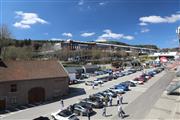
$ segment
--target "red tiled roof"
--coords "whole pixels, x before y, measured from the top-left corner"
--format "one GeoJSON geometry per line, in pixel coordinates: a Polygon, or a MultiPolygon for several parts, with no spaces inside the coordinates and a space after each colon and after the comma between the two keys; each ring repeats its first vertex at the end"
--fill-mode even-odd
{"type": "Polygon", "coordinates": [[[39,79],[46,78],[66,77],[68,76],[63,67],[58,61],[51,60],[49,61],[42,61],[38,60],[40,61],[5,61],[1,62],[0,60],[0,82],[6,81],[23,80],[39,79]]]}

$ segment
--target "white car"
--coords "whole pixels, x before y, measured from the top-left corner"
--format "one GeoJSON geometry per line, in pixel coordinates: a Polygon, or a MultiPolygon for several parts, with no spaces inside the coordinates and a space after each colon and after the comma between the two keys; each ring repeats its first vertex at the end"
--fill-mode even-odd
{"type": "Polygon", "coordinates": [[[130,80],[129,81],[135,84],[138,84],[138,81],[130,80]]]}
{"type": "Polygon", "coordinates": [[[70,111],[66,109],[62,110],[60,110],[51,114],[52,118],[55,120],[79,120],[76,116],[75,114],[70,111]]]}
{"type": "Polygon", "coordinates": [[[136,84],[143,84],[145,82],[141,81],[131,80],[128,81],[135,83],[136,84]]]}
{"type": "Polygon", "coordinates": [[[94,80],[94,83],[99,84],[103,84],[105,82],[101,81],[103,80],[98,79],[94,80]]]}
{"type": "Polygon", "coordinates": [[[116,93],[124,93],[126,92],[122,89],[109,88],[108,90],[112,91],[116,93]]]}

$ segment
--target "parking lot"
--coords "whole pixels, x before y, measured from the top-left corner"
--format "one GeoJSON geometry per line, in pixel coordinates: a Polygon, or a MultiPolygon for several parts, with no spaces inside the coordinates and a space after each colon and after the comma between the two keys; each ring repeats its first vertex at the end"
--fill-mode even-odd
{"type": "MultiPolygon", "coordinates": [[[[128,118],[139,116],[141,113],[133,114],[136,110],[137,113],[136,108],[133,107],[134,102],[137,102],[138,98],[139,98],[146,94],[148,95],[147,92],[155,92],[155,91],[160,88],[153,88],[154,84],[157,84],[159,80],[160,79],[160,82],[164,82],[163,81],[162,79],[168,79],[164,83],[168,84],[170,80],[173,76],[169,74],[168,76],[169,72],[163,71],[152,78],[143,85],[139,85],[136,87],[130,87],[130,91],[126,92],[123,96],[124,96],[124,102],[127,103],[123,105],[125,112],[130,116],[126,118],[128,118]],[[162,77],[164,78],[159,79],[162,77]],[[165,78],[163,76],[165,75],[165,78]]],[[[110,81],[105,83],[101,86],[97,86],[93,89],[92,90],[92,86],[86,86],[84,83],[71,85],[70,88],[75,90],[77,95],[77,96],[71,97],[68,98],[64,100],[65,106],[66,107],[70,105],[80,101],[82,99],[87,97],[92,94],[105,90],[110,87],[124,81],[130,80],[142,74],[142,70],[133,74],[118,78],[118,79],[110,81]],[[79,91],[80,95],[78,95],[79,91]]],[[[1,115],[1,119],[33,119],[40,116],[46,116],[50,119],[52,119],[50,115],[51,113],[56,112],[59,108],[60,110],[60,102],[58,101],[59,102],[55,102],[48,104],[42,105],[35,107],[29,108],[27,109],[9,113],[2,116],[1,115]]],[[[102,114],[102,109],[93,109],[96,113],[90,118],[95,119],[117,119],[117,109],[116,102],[116,98],[114,98],[113,101],[113,106],[109,107],[107,107],[107,117],[103,117],[102,114]]],[[[141,106],[136,106],[138,107],[142,107],[143,109],[143,104],[146,100],[148,98],[144,98],[141,102],[142,102],[141,106]]],[[[79,119],[87,119],[87,117],[83,116],[78,116],[79,119]]],[[[148,112],[149,108],[148,107],[144,109],[144,112],[148,112]]],[[[91,76],[90,80],[94,80],[96,78],[91,76]]],[[[150,108],[152,103],[154,102],[148,101],[150,106],[150,108]]],[[[163,86],[159,86],[163,89],[165,87],[163,86]]],[[[157,94],[156,97],[160,96],[161,95],[157,94]]],[[[141,115],[143,116],[139,118],[144,118],[142,117],[146,115],[141,115]]]]}

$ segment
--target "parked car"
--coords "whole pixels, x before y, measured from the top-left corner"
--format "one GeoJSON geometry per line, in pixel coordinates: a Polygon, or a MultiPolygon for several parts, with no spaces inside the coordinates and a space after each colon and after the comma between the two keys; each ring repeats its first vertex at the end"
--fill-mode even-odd
{"type": "Polygon", "coordinates": [[[47,117],[42,116],[38,117],[32,120],[51,120],[47,117]]]}
{"type": "Polygon", "coordinates": [[[133,72],[131,73],[136,73],[136,69],[129,69],[128,71],[133,72]]]}
{"type": "Polygon", "coordinates": [[[103,102],[103,98],[101,98],[98,96],[94,94],[90,95],[89,96],[90,99],[96,99],[94,100],[99,101],[103,102]]]}
{"type": "Polygon", "coordinates": [[[129,89],[129,85],[121,83],[120,84],[113,86],[116,88],[120,88],[124,90],[124,91],[128,91],[129,89]]]}
{"type": "Polygon", "coordinates": [[[122,84],[125,84],[131,87],[135,87],[136,85],[136,84],[130,81],[124,81],[126,82],[122,82],[122,84]]]}
{"type": "Polygon", "coordinates": [[[125,71],[121,72],[126,76],[126,75],[130,75],[131,73],[132,72],[125,71]]]}
{"type": "Polygon", "coordinates": [[[117,74],[118,77],[123,77],[124,75],[124,74],[120,72],[118,73],[117,74]]]}
{"type": "Polygon", "coordinates": [[[85,81],[85,85],[92,86],[94,83],[94,86],[97,86],[99,84],[93,81],[85,81]]]}
{"type": "Polygon", "coordinates": [[[85,79],[89,78],[89,75],[87,74],[81,74],[80,78],[78,79],[85,79]]]}
{"type": "Polygon", "coordinates": [[[91,114],[94,112],[92,108],[93,107],[88,104],[81,102],[79,103],[77,103],[73,105],[74,107],[74,113],[78,114],[76,115],[87,116],[87,114],[91,114]],[[88,112],[89,112],[90,113],[88,113],[88,112]]]}
{"type": "Polygon", "coordinates": [[[94,95],[102,99],[104,99],[105,95],[99,92],[95,94],[94,95]]]}
{"type": "Polygon", "coordinates": [[[138,81],[132,80],[128,80],[131,82],[135,84],[138,84],[138,81]]]}
{"type": "Polygon", "coordinates": [[[108,76],[104,76],[106,77],[97,78],[97,80],[101,80],[101,81],[105,82],[109,81],[108,76]]]}
{"type": "Polygon", "coordinates": [[[120,88],[116,88],[113,87],[108,89],[108,90],[112,91],[118,94],[119,93],[125,94],[124,93],[126,92],[124,90],[120,88]]]}
{"type": "Polygon", "coordinates": [[[99,79],[94,80],[94,83],[99,84],[103,84],[104,83],[103,80],[99,79]]]}
{"type": "Polygon", "coordinates": [[[104,93],[104,94],[109,96],[116,97],[117,97],[117,93],[114,92],[109,90],[106,90],[102,92],[104,93]]]}
{"type": "Polygon", "coordinates": [[[73,113],[67,109],[63,109],[65,110],[60,110],[56,112],[51,114],[52,117],[56,120],[79,120],[74,113],[73,113]]]}
{"type": "Polygon", "coordinates": [[[92,98],[86,98],[81,100],[81,102],[88,103],[89,104],[94,108],[102,108],[104,105],[102,101],[100,100],[94,99],[96,98],[90,97],[92,98]]]}
{"type": "Polygon", "coordinates": [[[78,79],[71,79],[70,81],[69,79],[69,84],[77,84],[78,83],[78,79]]]}
{"type": "Polygon", "coordinates": [[[137,83],[141,85],[145,83],[143,81],[138,79],[139,78],[134,78],[133,81],[137,81],[137,83]]]}

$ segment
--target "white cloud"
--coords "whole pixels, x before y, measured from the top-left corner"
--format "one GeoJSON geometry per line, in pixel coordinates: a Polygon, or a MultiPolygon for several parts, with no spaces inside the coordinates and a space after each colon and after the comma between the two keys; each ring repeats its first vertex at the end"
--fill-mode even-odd
{"type": "Polygon", "coordinates": [[[151,30],[147,28],[142,28],[141,31],[141,33],[149,32],[151,30]]]}
{"type": "Polygon", "coordinates": [[[78,5],[83,5],[84,4],[84,0],[79,0],[78,5]]]}
{"type": "Polygon", "coordinates": [[[15,14],[16,14],[16,18],[20,18],[20,21],[18,22],[16,22],[12,25],[15,27],[25,29],[31,28],[31,25],[39,23],[42,24],[47,24],[48,22],[41,18],[39,18],[38,14],[34,13],[25,13],[22,11],[16,11],[15,14]]]}
{"type": "Polygon", "coordinates": [[[106,2],[100,2],[99,5],[102,6],[106,4],[106,2]]]}
{"type": "Polygon", "coordinates": [[[123,37],[123,34],[111,33],[113,32],[109,29],[107,29],[102,32],[106,32],[100,36],[98,37],[102,38],[113,39],[119,39],[123,37]]]}
{"type": "Polygon", "coordinates": [[[62,33],[62,35],[68,37],[72,37],[73,36],[72,33],[62,33]]]}
{"type": "Polygon", "coordinates": [[[96,41],[103,41],[107,40],[105,41],[110,40],[114,40],[125,39],[130,40],[134,39],[134,37],[129,35],[125,36],[127,35],[122,34],[114,33],[109,29],[106,29],[102,32],[106,32],[105,33],[98,37],[96,41]]]}
{"type": "Polygon", "coordinates": [[[140,24],[144,23],[148,24],[147,23],[157,24],[155,23],[174,23],[180,20],[180,14],[172,14],[171,16],[167,16],[163,17],[159,16],[154,16],[156,15],[150,16],[141,17],[138,19],[142,22],[140,24]]]}
{"type": "Polygon", "coordinates": [[[123,39],[132,40],[134,39],[134,37],[129,35],[127,36],[123,36],[123,39]]]}
{"type": "Polygon", "coordinates": [[[22,24],[21,22],[17,22],[13,24],[14,27],[19,28],[26,29],[31,28],[31,26],[26,24],[22,24]]]}
{"type": "Polygon", "coordinates": [[[82,33],[81,36],[84,37],[89,37],[95,35],[95,33],[93,32],[89,32],[91,33],[85,32],[87,33],[82,33]]]}
{"type": "Polygon", "coordinates": [[[141,26],[146,26],[148,24],[146,23],[142,22],[138,24],[141,26]]]}

